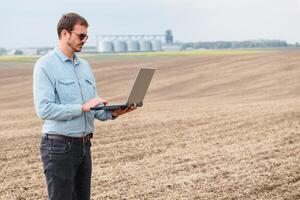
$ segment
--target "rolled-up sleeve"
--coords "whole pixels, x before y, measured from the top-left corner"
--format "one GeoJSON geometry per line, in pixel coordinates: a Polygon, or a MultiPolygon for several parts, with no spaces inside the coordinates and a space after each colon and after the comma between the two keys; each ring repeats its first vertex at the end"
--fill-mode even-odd
{"type": "Polygon", "coordinates": [[[33,76],[33,90],[34,104],[36,112],[39,117],[44,120],[70,120],[81,115],[82,114],[81,105],[79,104],[59,104],[55,103],[55,93],[54,80],[55,79],[51,78],[51,74],[47,74],[47,73],[40,62],[35,65],[33,76]]]}

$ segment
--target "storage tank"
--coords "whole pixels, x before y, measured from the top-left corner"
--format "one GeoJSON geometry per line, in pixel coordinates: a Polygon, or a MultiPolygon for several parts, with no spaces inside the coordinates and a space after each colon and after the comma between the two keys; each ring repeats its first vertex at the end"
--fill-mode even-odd
{"type": "Polygon", "coordinates": [[[152,51],[152,48],[151,41],[147,40],[141,40],[140,43],[140,51],[152,51]]]}
{"type": "Polygon", "coordinates": [[[172,31],[170,30],[166,30],[165,37],[165,43],[169,45],[173,44],[173,38],[172,31]]]}
{"type": "Polygon", "coordinates": [[[127,48],[128,52],[136,52],[140,50],[140,46],[138,41],[132,40],[128,40],[127,43],[127,48]]]}
{"type": "Polygon", "coordinates": [[[127,46],[125,41],[117,40],[116,40],[113,42],[114,46],[114,51],[117,52],[126,52],[127,50],[127,46]]]}
{"type": "Polygon", "coordinates": [[[104,40],[106,41],[101,41],[99,42],[98,51],[101,52],[106,53],[110,53],[114,51],[113,43],[110,41],[108,41],[104,40]]]}
{"type": "Polygon", "coordinates": [[[152,43],[152,50],[155,51],[162,51],[162,44],[161,40],[153,40],[151,41],[152,43]]]}

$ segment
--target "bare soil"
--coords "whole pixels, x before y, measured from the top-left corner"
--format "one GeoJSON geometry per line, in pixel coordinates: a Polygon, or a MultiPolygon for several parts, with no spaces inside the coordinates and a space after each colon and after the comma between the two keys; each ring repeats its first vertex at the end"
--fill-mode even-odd
{"type": "MultiPolygon", "coordinates": [[[[242,55],[206,55],[177,57],[165,59],[141,60],[92,63],[99,94],[111,102],[119,103],[125,99],[140,65],[153,67],[157,69],[142,108],[123,116],[113,121],[95,122],[96,128],[92,147],[93,165],[92,188],[92,199],[246,199],[300,199],[300,87],[299,83],[300,73],[300,51],[283,51],[276,52],[242,55]]],[[[34,63],[15,63],[1,62],[0,67],[0,190],[0,200],[47,199],[47,193],[39,150],[40,134],[42,122],[35,114],[32,98],[32,75],[34,63]]]]}

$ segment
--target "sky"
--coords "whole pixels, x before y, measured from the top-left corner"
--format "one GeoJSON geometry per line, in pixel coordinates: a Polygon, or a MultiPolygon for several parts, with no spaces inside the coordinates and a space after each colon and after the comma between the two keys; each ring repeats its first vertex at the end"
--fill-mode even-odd
{"type": "Polygon", "coordinates": [[[58,41],[56,30],[57,22],[64,13],[75,12],[86,18],[89,23],[89,38],[87,45],[96,46],[96,35],[107,34],[162,34],[168,29],[172,30],[175,41],[187,42],[208,41],[236,41],[260,39],[276,39],[285,40],[290,43],[300,42],[300,0],[0,0],[0,18],[2,22],[0,32],[0,47],[11,48],[50,46],[56,46],[58,41]]]}

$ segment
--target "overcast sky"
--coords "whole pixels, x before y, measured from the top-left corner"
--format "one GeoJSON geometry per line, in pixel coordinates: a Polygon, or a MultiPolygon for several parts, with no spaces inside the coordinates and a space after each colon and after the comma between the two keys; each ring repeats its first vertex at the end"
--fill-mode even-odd
{"type": "Polygon", "coordinates": [[[96,38],[95,35],[100,34],[162,34],[167,29],[172,29],[175,40],[187,42],[190,41],[210,41],[223,40],[227,41],[236,40],[263,39],[279,39],[288,41],[290,43],[300,42],[300,0],[0,0],[0,17],[1,21],[0,42],[0,47],[12,48],[13,47],[24,47],[55,46],[57,43],[56,26],[58,21],[62,14],[69,12],[76,12],[85,17],[90,24],[88,45],[95,45],[96,38]]]}

